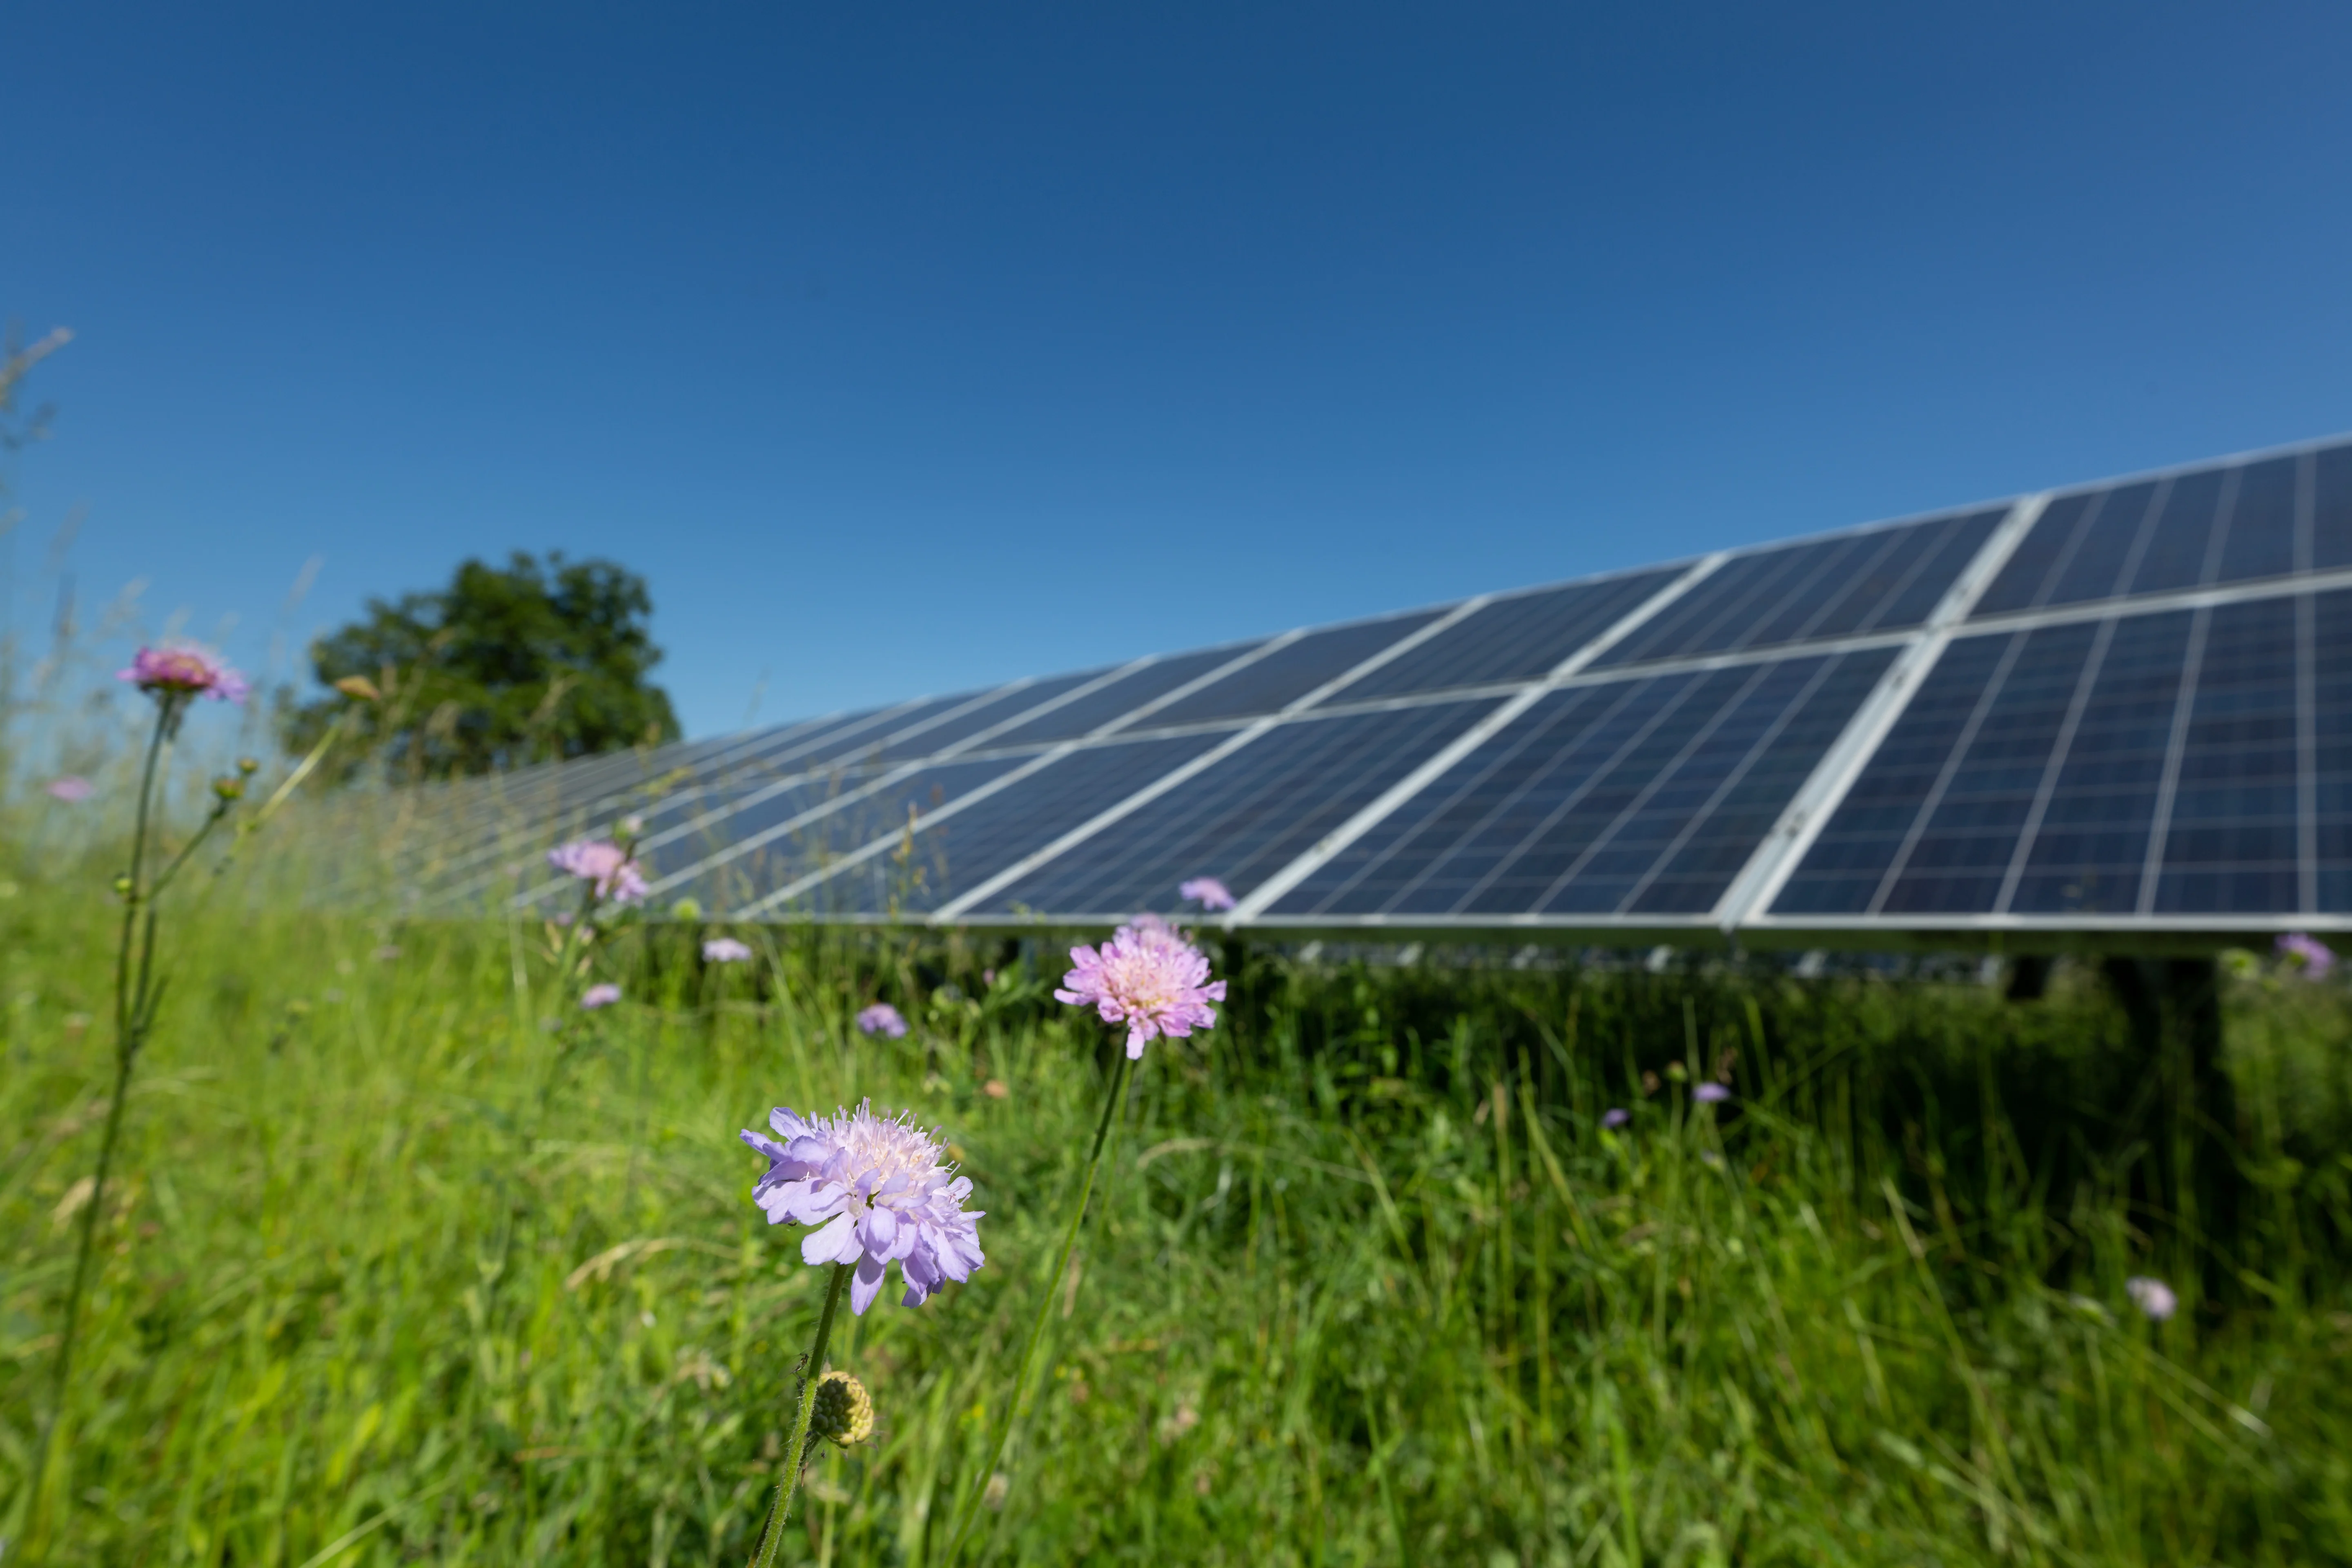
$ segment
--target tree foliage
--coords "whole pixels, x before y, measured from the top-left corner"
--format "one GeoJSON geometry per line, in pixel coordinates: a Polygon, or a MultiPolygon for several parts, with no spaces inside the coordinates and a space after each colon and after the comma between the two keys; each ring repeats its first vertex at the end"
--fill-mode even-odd
{"type": "Polygon", "coordinates": [[[305,751],[346,710],[362,746],[341,749],[346,756],[374,751],[395,777],[449,777],[672,740],[679,730],[669,698],[647,675],[663,656],[648,633],[652,602],[644,578],[608,560],[566,561],[560,552],[541,560],[519,551],[502,569],[474,559],[460,564],[446,589],[368,601],[364,616],[314,643],[310,657],[318,681],[337,690],[305,704],[283,699],[282,731],[289,750],[305,751]]]}

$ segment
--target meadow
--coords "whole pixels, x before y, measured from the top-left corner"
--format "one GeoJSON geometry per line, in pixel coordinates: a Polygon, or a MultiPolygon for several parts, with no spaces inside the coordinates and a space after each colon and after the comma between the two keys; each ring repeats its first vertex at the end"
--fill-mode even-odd
{"type": "Polygon", "coordinates": [[[601,955],[625,999],[583,1017],[550,966],[558,928],[495,917],[403,922],[315,909],[235,879],[190,905],[164,938],[172,991],[136,1083],[58,1458],[36,1511],[25,1483],[105,1091],[115,905],[90,859],[36,855],[28,837],[0,903],[0,1521],[41,1561],[93,1563],[740,1563],[752,1549],[824,1277],[749,1201],[761,1163],[736,1139],[774,1106],[904,1108],[940,1130],[975,1185],[986,1267],[916,1309],[884,1298],[835,1334],[829,1361],[862,1377],[879,1413],[873,1438],[814,1462],[784,1561],[936,1564],[959,1500],[983,1497],[967,1562],[1291,1563],[2308,1563],[2352,1559],[2352,1082],[2346,991],[2250,958],[2231,965],[2225,1005],[2235,1168],[2200,1176],[2228,1203],[2184,1221],[2177,1150],[2200,1110],[2169,1052],[2149,1061],[2092,968],[2062,966],[2042,999],[2014,1003],[1967,974],[1794,973],[1766,963],[1375,964],[1207,943],[1234,994],[1215,1031],[1147,1049],[1074,1267],[1045,1275],[1116,1048],[1110,1030],[1049,995],[1064,964],[1055,943],[755,929],[750,964],[704,964],[695,925],[642,925],[601,955]],[[1017,1341],[1047,1291],[1052,1358],[998,1476],[981,1474],[1017,1341]],[[2134,1275],[2167,1279],[2180,1310],[2153,1322],[2125,1290],[2134,1275]],[[877,999],[906,1013],[904,1038],[861,1035],[852,1018],[877,999]]]}

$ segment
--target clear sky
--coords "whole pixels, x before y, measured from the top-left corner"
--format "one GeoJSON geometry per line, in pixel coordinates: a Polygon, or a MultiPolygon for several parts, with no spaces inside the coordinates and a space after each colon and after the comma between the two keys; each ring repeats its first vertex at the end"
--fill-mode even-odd
{"type": "Polygon", "coordinates": [[[144,626],[184,622],[257,667],[306,561],[324,563],[289,626],[299,641],[380,595],[440,584],[461,556],[521,548],[616,556],[651,579],[667,684],[692,734],[766,720],[974,685],[1825,528],[2352,428],[2352,10],[2335,5],[26,5],[0,13],[0,315],[79,334],[36,384],[60,408],[51,442],[14,458],[17,616],[46,618],[52,538],[77,507],[87,519],[63,560],[86,604],[142,578],[144,626]]]}

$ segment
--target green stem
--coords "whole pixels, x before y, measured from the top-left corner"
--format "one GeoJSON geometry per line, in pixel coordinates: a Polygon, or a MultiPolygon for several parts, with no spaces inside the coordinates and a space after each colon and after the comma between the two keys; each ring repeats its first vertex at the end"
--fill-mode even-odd
{"type": "Polygon", "coordinates": [[[815,1336],[804,1367],[797,1395],[797,1408],[793,1434],[785,1447],[784,1465],[751,1568],[772,1568],[780,1549],[790,1502],[800,1478],[823,1362],[842,1292],[854,1265],[835,1264],[826,1292],[815,1336]]]}
{"type": "Polygon", "coordinates": [[[1047,1276],[1033,1321],[1017,1363],[1015,1384],[986,1464],[969,1489],[941,1560],[943,1568],[952,1568],[973,1522],[990,1479],[995,1474],[1008,1443],[1031,1377],[1034,1355],[1045,1328],[1057,1285],[1065,1279],[1086,1214],[1110,1131],[1115,1122],[1133,1061],[1121,1054],[1097,1129],[1082,1186],[1052,1272],[1047,1276]]]}
{"type": "Polygon", "coordinates": [[[29,1537],[38,1526],[42,1489],[57,1428],[60,1423],[94,1248],[96,1226],[102,1208],[135,1059],[146,1028],[143,992],[152,956],[154,925],[151,912],[142,923],[145,899],[142,884],[159,761],[181,699],[163,697],[142,764],[121,934],[118,947],[115,992],[116,1058],[114,1080],[92,1189],[81,1213],[76,1257],[58,1349],[52,1363],[50,1398],[35,1450],[27,1492],[29,1537]],[[132,953],[135,942],[142,949],[137,967],[140,996],[134,997],[132,953]],[[145,941],[138,941],[143,923],[145,941]]]}

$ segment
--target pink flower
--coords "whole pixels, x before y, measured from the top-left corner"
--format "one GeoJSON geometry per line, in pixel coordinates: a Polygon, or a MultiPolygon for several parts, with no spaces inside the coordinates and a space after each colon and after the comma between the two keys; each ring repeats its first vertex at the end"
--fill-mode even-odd
{"type": "Polygon", "coordinates": [[[215,700],[241,702],[250,691],[246,679],[211,651],[191,643],[175,643],[158,647],[141,647],[130,667],[118,672],[117,679],[134,684],[151,694],[167,697],[208,696],[215,700]]]}
{"type": "Polygon", "coordinates": [[[95,793],[95,786],[89,779],[77,775],[64,775],[49,782],[45,787],[47,794],[58,800],[70,804],[77,804],[87,800],[95,793]]]}
{"type": "Polygon", "coordinates": [[[1215,878],[1202,877],[1186,880],[1179,888],[1180,899],[1199,902],[1204,910],[1225,910],[1234,909],[1237,901],[1222,882],[1215,878]]]}
{"type": "Polygon", "coordinates": [[[729,963],[749,961],[753,955],[752,950],[746,944],[735,939],[722,936],[707,940],[702,945],[702,953],[706,963],[729,963]]]}
{"type": "Polygon", "coordinates": [[[1724,1085],[1715,1082],[1702,1082],[1693,1089],[1694,1100],[1703,1103],[1720,1103],[1730,1099],[1730,1090],[1724,1085]]]}
{"type": "Polygon", "coordinates": [[[557,869],[594,884],[595,897],[625,905],[644,899],[648,889],[638,863],[628,858],[619,847],[608,840],[572,840],[548,853],[548,862],[557,869]]]}
{"type": "Polygon", "coordinates": [[[2126,1280],[2126,1293],[2148,1320],[2158,1322],[2168,1321],[2177,1310],[2178,1302],[2176,1293],[2161,1280],[2149,1277],[2133,1277],[2126,1280]]]}
{"type": "Polygon", "coordinates": [[[855,1017],[856,1026],[864,1034],[868,1036],[882,1035],[893,1039],[904,1037],[908,1032],[908,1026],[898,1010],[887,1003],[877,1002],[860,1011],[855,1017]]]}
{"type": "Polygon", "coordinates": [[[585,1010],[596,1010],[621,1001],[623,993],[620,985],[611,983],[601,983],[589,987],[582,995],[580,1005],[585,1010]]]}
{"type": "Polygon", "coordinates": [[[2314,979],[2323,978],[2331,971],[2336,962],[2336,955],[2326,944],[2304,932],[2289,932],[2280,936],[2275,942],[2276,950],[2284,956],[2295,961],[2305,976],[2314,979]]]}
{"type": "Polygon", "coordinates": [[[1128,1025],[1127,1052],[1130,1059],[1139,1058],[1145,1044],[1156,1036],[1186,1037],[1196,1027],[1213,1027],[1216,1015],[1208,1003],[1226,998],[1225,982],[1209,982],[1209,961],[1184,937],[1155,916],[1145,915],[1129,926],[1121,926],[1099,950],[1083,945],[1071,949],[1073,966],[1054,995],[1064,1004],[1095,1006],[1104,1022],[1128,1025]]]}

